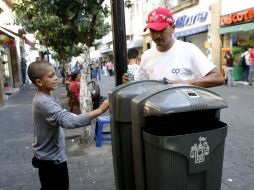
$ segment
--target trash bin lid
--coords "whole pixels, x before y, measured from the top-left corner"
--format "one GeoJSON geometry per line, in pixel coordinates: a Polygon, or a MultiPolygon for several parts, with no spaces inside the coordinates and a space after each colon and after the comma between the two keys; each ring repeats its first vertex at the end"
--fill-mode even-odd
{"type": "Polygon", "coordinates": [[[205,88],[188,85],[189,86],[177,85],[163,87],[155,93],[148,95],[149,97],[145,100],[143,109],[143,116],[162,115],[174,113],[185,112],[205,110],[212,109],[219,109],[226,108],[227,104],[222,97],[215,93],[205,88]]]}
{"type": "Polygon", "coordinates": [[[161,86],[165,86],[165,84],[160,81],[152,80],[145,80],[143,81],[136,81],[121,85],[109,92],[109,98],[111,102],[112,106],[111,110],[114,117],[114,120],[122,122],[131,122],[131,102],[132,98],[149,90],[155,87],[161,86]]]}

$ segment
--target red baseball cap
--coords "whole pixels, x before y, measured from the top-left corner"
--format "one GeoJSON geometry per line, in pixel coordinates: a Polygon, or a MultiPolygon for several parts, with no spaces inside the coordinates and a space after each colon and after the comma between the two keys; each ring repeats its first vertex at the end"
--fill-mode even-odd
{"type": "Polygon", "coordinates": [[[147,25],[144,29],[145,32],[148,28],[154,29],[152,30],[160,31],[164,29],[169,25],[175,24],[174,23],[174,21],[173,16],[170,10],[166,8],[163,8],[159,7],[150,12],[148,16],[147,25]]]}

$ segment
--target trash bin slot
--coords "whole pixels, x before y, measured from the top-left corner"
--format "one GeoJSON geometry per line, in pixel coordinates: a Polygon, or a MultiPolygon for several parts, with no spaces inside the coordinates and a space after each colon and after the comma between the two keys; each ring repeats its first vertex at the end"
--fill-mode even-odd
{"type": "Polygon", "coordinates": [[[222,122],[218,121],[212,121],[214,122],[204,123],[189,123],[191,122],[185,123],[168,123],[170,122],[164,123],[160,123],[160,126],[146,127],[144,130],[144,132],[157,136],[172,136],[188,134],[195,133],[212,130],[224,127],[226,124],[222,122]]]}
{"type": "Polygon", "coordinates": [[[212,111],[197,111],[195,112],[181,113],[173,114],[162,116],[156,116],[146,117],[145,120],[146,126],[144,130],[148,133],[149,133],[160,136],[165,136],[178,135],[194,133],[199,132],[206,131],[219,128],[225,126],[226,124],[222,122],[218,121],[218,119],[213,115],[216,115],[216,112],[212,111]]]}

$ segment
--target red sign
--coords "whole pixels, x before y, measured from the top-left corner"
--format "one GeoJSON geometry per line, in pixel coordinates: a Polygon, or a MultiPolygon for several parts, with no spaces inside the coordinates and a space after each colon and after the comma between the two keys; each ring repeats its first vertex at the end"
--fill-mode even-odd
{"type": "Polygon", "coordinates": [[[227,15],[221,16],[220,20],[221,26],[230,25],[239,23],[244,22],[248,22],[253,20],[254,22],[254,9],[248,9],[250,10],[243,11],[236,13],[229,14],[227,15]]]}

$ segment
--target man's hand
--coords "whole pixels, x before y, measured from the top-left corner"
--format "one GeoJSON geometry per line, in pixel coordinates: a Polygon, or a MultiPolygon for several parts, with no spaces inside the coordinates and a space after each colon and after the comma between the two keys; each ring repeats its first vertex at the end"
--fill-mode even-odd
{"type": "Polygon", "coordinates": [[[127,72],[126,74],[125,72],[122,77],[122,83],[127,83],[129,81],[128,76],[127,72]]]}
{"type": "Polygon", "coordinates": [[[205,76],[201,78],[188,80],[183,80],[179,79],[173,80],[166,80],[167,84],[187,84],[197,86],[208,88],[209,87],[213,87],[217,86],[222,85],[224,84],[224,80],[222,76],[221,76],[216,68],[211,71],[205,76]]]}

